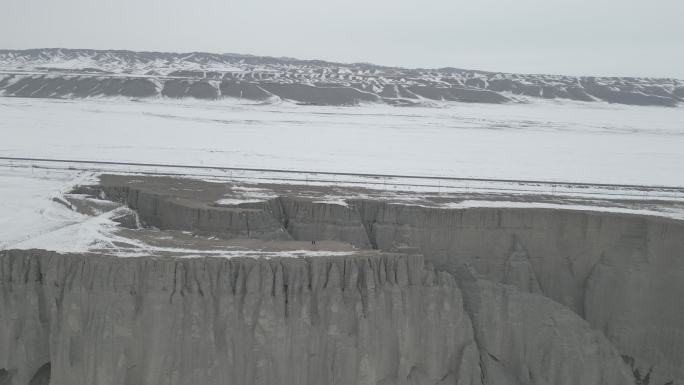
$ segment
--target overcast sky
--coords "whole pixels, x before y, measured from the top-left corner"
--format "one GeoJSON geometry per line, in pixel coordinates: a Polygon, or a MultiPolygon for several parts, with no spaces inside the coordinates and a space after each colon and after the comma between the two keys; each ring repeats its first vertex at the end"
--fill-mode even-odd
{"type": "Polygon", "coordinates": [[[360,61],[409,67],[452,67],[526,73],[556,73],[574,75],[653,76],[684,78],[684,0],[311,0],[2,0],[2,21],[0,25],[0,48],[16,49],[54,47],[170,51],[188,51],[229,52],[353,62],[360,61]]]}

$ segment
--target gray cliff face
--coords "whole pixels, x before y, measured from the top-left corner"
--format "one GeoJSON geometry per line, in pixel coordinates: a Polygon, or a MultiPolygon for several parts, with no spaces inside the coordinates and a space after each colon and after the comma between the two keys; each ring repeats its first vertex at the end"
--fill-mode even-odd
{"type": "Polygon", "coordinates": [[[472,316],[476,339],[481,349],[481,359],[486,363],[483,367],[491,383],[534,384],[544,383],[553,384],[592,383],[596,381],[603,384],[632,382],[630,376],[623,365],[605,365],[613,361],[615,350],[601,332],[594,330],[587,323],[577,323],[577,315],[565,307],[542,296],[519,291],[513,287],[476,278],[467,268],[461,268],[457,276],[465,294],[465,307],[472,316]]]}
{"type": "MultiPolygon", "coordinates": [[[[463,263],[471,266],[478,275],[485,279],[510,285],[524,292],[538,293],[563,305],[587,321],[594,328],[604,333],[625,357],[632,360],[641,374],[651,371],[651,383],[662,384],[671,381],[684,382],[684,308],[680,299],[684,290],[684,225],[681,221],[645,216],[567,210],[487,208],[465,209],[446,209],[399,205],[367,200],[348,200],[349,207],[316,203],[302,199],[281,197],[259,205],[212,208],[203,204],[192,208],[185,222],[164,222],[165,228],[220,234],[226,233],[225,227],[206,227],[202,217],[209,215],[206,210],[226,210],[235,213],[260,211],[264,216],[273,216],[273,221],[255,233],[261,236],[280,236],[297,240],[343,240],[361,247],[397,252],[420,253],[439,270],[457,274],[463,263]],[[273,231],[274,222],[282,227],[273,231]]],[[[119,187],[105,183],[104,188],[111,197],[125,201],[140,212],[142,222],[155,220],[143,214],[170,198],[147,191],[150,199],[143,201],[135,197],[145,190],[134,186],[119,187]]],[[[244,228],[248,222],[232,223],[229,233],[234,233],[233,225],[244,228]]]]}
{"type": "Polygon", "coordinates": [[[653,367],[652,380],[661,384],[674,379],[684,383],[684,310],[680,293],[684,293],[684,222],[660,218],[566,210],[490,209],[447,210],[382,205],[370,217],[371,237],[380,249],[395,250],[397,245],[405,245],[421,252],[439,269],[454,272],[464,262],[473,266],[479,274],[493,281],[508,283],[530,292],[539,292],[574,311],[607,336],[623,354],[635,358],[643,374],[653,367]]]}
{"type": "Polygon", "coordinates": [[[478,280],[463,268],[457,277],[435,271],[418,256],[398,255],[267,259],[225,259],[119,258],[90,255],[63,255],[37,250],[0,252],[0,380],[10,384],[91,384],[454,384],[628,384],[633,376],[611,344],[572,312],[542,296],[520,292],[513,287],[478,280]]]}

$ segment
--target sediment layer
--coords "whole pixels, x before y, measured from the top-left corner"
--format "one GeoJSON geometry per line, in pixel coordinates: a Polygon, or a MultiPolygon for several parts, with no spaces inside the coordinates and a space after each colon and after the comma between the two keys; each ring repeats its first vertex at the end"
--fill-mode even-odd
{"type": "Polygon", "coordinates": [[[158,97],[211,99],[234,98],[258,101],[287,100],[304,104],[331,105],[353,105],[361,103],[377,102],[395,105],[429,105],[433,101],[473,103],[504,103],[527,98],[570,100],[586,102],[598,101],[632,105],[677,106],[684,100],[684,81],[673,79],[618,77],[579,77],[556,75],[513,74],[451,68],[431,69],[411,69],[379,66],[365,63],[345,64],[313,60],[261,57],[246,55],[200,53],[182,54],[151,52],[46,49],[42,50],[0,50],[0,69],[7,71],[0,75],[0,95],[13,97],[80,98],[115,96],[134,98],[158,97]]]}
{"type": "Polygon", "coordinates": [[[505,383],[556,384],[627,384],[633,377],[612,345],[574,313],[540,295],[524,293],[512,287],[478,280],[465,268],[457,278],[426,265],[422,257],[391,254],[373,257],[335,257],[264,259],[179,258],[120,258],[91,255],[63,255],[37,250],[0,252],[0,375],[10,384],[35,384],[49,379],[52,385],[147,384],[483,384],[505,383]]]}
{"type": "Polygon", "coordinates": [[[679,298],[684,291],[684,223],[677,220],[647,216],[576,210],[491,208],[450,209],[392,204],[371,200],[347,200],[347,206],[314,202],[309,199],[283,196],[263,202],[229,207],[213,204],[228,190],[203,182],[192,187],[185,197],[172,193],[162,194],[149,182],[128,184],[118,177],[103,177],[102,189],[113,199],[120,200],[137,210],[143,223],[165,229],[176,229],[228,237],[240,236],[302,240],[340,240],[364,248],[423,254],[438,270],[456,274],[463,263],[471,266],[478,275],[488,280],[516,287],[519,291],[540,294],[568,308],[605,334],[622,354],[633,359],[640,374],[653,370],[651,377],[655,383],[684,380],[684,309],[679,298]],[[212,222],[207,218],[234,217],[241,220],[212,222]]]}

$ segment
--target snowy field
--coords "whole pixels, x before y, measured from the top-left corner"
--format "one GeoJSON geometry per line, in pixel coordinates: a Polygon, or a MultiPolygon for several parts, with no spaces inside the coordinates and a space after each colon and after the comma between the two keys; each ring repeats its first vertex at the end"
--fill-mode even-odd
{"type": "MultiPolygon", "coordinates": [[[[339,172],[512,179],[673,186],[684,186],[684,108],[627,107],[602,104],[539,102],[505,105],[452,105],[447,108],[402,108],[385,106],[337,107],[296,106],[291,104],[261,105],[222,102],[86,100],[61,100],[0,98],[0,156],[72,159],[339,172]]],[[[70,164],[40,164],[41,168],[32,168],[30,163],[2,161],[0,165],[0,249],[21,248],[42,248],[66,252],[117,251],[118,244],[127,243],[141,254],[163,251],[118,236],[112,217],[117,211],[91,216],[80,214],[57,202],[76,184],[97,182],[97,170],[70,169],[70,164]]],[[[421,180],[422,188],[412,184],[417,180],[397,178],[390,180],[373,178],[255,172],[230,172],[230,178],[245,183],[268,183],[278,178],[279,183],[309,183],[377,189],[390,197],[392,189],[402,189],[410,195],[475,193],[548,194],[565,198],[643,200],[680,202],[684,199],[676,190],[653,190],[559,187],[546,185],[456,181],[421,180]]],[[[455,200],[444,207],[548,207],[633,213],[684,218],[681,208],[634,209],[478,200],[455,200]]],[[[219,180],[228,176],[222,171],[202,170],[206,179],[219,180]]],[[[131,167],[108,166],[107,172],[131,172],[131,167]]],[[[218,250],[223,256],[244,255],[242,250],[218,250]]],[[[327,197],[330,204],[344,204],[343,196],[327,197]]],[[[137,171],[185,172],[181,169],[167,170],[157,168],[137,171]]],[[[183,255],[194,255],[195,250],[176,250],[183,255]]]]}
{"type": "Polygon", "coordinates": [[[140,102],[112,100],[61,100],[0,98],[0,156],[60,158],[90,160],[125,161],[278,169],[491,178],[630,184],[684,186],[684,108],[635,107],[610,104],[533,101],[527,104],[490,105],[478,104],[453,104],[446,108],[371,106],[351,107],[298,106],[286,103],[271,105],[242,104],[225,101],[216,102],[155,100],[140,102]]]}
{"type": "Polygon", "coordinates": [[[0,171],[0,210],[0,249],[19,248],[25,249],[34,248],[42,248],[46,245],[55,250],[86,250],[101,238],[99,231],[105,227],[102,218],[92,217],[77,213],[54,201],[53,198],[58,198],[72,189],[75,184],[94,182],[98,180],[88,173],[68,171],[48,171],[7,168],[2,167],[0,171]]]}

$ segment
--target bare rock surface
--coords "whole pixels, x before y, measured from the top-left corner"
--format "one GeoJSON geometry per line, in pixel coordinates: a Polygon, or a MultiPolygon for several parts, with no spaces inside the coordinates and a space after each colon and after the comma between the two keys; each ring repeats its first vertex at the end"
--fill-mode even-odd
{"type": "MultiPolygon", "coordinates": [[[[237,205],[228,210],[249,210],[274,219],[270,222],[265,220],[256,223],[272,223],[255,233],[255,237],[281,234],[294,240],[333,240],[347,242],[358,247],[397,252],[420,253],[439,270],[455,274],[463,264],[468,264],[484,279],[513,286],[521,291],[542,295],[555,301],[589,322],[592,327],[604,333],[623,355],[632,359],[641,374],[650,372],[654,383],[663,384],[669,381],[683,382],[684,312],[680,298],[684,290],[684,223],[678,220],[648,216],[574,210],[491,208],[450,209],[393,204],[375,200],[349,199],[346,206],[322,204],[295,196],[280,196],[245,206],[237,205]]],[[[214,216],[211,204],[229,191],[225,185],[193,181],[154,179],[129,183],[126,177],[104,176],[101,186],[109,197],[127,203],[141,213],[141,221],[154,221],[156,217],[144,214],[169,202],[193,196],[193,205],[183,205],[186,220],[164,222],[169,229],[226,234],[226,228],[206,228],[202,216],[214,216]],[[175,193],[163,194],[165,182],[175,185],[175,193]]],[[[236,234],[232,227],[245,228],[247,221],[230,225],[229,238],[236,234]]]]}
{"type": "Polygon", "coordinates": [[[681,384],[683,364],[684,223],[675,219],[577,210],[489,208],[452,209],[396,204],[359,198],[328,202],[293,194],[267,195],[261,200],[239,200],[229,184],[184,179],[108,175],[96,186],[80,186],[63,203],[83,212],[106,210],[124,203],[137,212],[135,227],[122,229],[119,235],[134,236],[151,227],[183,244],[228,240],[235,246],[289,250],[309,243],[318,250],[316,257],[258,257],[211,257],[191,258],[155,256],[124,258],[99,254],[59,254],[42,250],[0,251],[0,384],[126,384],[457,384],[650,384],[681,384]]]}
{"type": "Polygon", "coordinates": [[[63,255],[37,250],[0,252],[0,368],[0,374],[14,384],[107,384],[509,384],[516,383],[545,384],[560,379],[560,384],[627,384],[633,377],[613,346],[576,315],[542,296],[519,292],[515,287],[458,278],[425,265],[422,257],[391,254],[373,257],[337,257],[260,259],[244,258],[121,258],[92,255],[63,255]],[[518,382],[501,382],[499,378],[510,378],[518,382]]]}
{"type": "Polygon", "coordinates": [[[487,374],[491,373],[496,379],[491,383],[548,384],[592,383],[597,381],[603,384],[622,384],[631,382],[632,374],[622,363],[616,350],[601,332],[592,329],[587,323],[577,323],[578,316],[567,308],[540,295],[520,291],[511,286],[480,279],[464,265],[457,274],[466,300],[466,308],[472,316],[476,338],[483,358],[483,367],[487,374]],[[513,371],[502,371],[501,368],[513,368],[513,371]]]}

